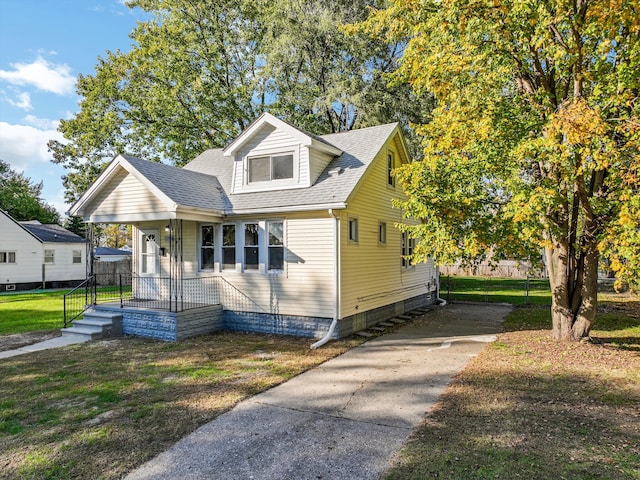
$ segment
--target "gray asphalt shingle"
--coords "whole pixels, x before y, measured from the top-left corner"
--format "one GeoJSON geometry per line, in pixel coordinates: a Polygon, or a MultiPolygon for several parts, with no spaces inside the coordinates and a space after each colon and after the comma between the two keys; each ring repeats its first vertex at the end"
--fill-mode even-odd
{"type": "Polygon", "coordinates": [[[396,127],[396,123],[316,137],[326,143],[335,146],[343,152],[339,157],[333,159],[311,187],[261,192],[251,192],[232,194],[233,166],[235,161],[229,157],[223,157],[223,149],[211,149],[204,152],[183,168],[178,168],[129,156],[122,155],[136,170],[174,202],[179,205],[214,210],[229,214],[250,210],[283,208],[290,209],[297,207],[308,208],[317,205],[323,205],[346,202],[364,173],[396,127]]]}

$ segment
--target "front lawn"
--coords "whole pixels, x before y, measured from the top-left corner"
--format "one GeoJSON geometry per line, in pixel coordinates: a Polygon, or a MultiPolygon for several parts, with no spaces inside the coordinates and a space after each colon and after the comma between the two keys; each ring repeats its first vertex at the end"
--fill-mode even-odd
{"type": "Polygon", "coordinates": [[[169,447],[178,440],[229,409],[242,400],[282,382],[355,346],[363,340],[345,340],[333,342],[317,350],[309,350],[312,339],[232,333],[220,333],[172,343],[132,338],[93,342],[18,356],[0,361],[0,479],[117,479],[169,447]]]}
{"type": "Polygon", "coordinates": [[[639,480],[640,473],[640,298],[630,297],[603,296],[598,323],[591,333],[592,343],[560,343],[550,340],[550,307],[516,307],[505,321],[505,332],[480,353],[454,381],[400,453],[384,478],[388,480],[423,480],[433,478],[460,479],[598,479],[639,480]]]}
{"type": "Polygon", "coordinates": [[[66,291],[47,291],[49,292],[26,293],[6,293],[0,294],[0,335],[21,333],[35,331],[58,329],[63,328],[64,316],[63,296],[66,291]]]}

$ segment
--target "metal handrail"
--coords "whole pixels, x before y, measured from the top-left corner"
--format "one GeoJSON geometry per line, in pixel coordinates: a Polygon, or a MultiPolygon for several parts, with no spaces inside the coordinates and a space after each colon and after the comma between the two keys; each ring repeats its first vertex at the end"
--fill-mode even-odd
{"type": "Polygon", "coordinates": [[[64,328],[68,328],[70,324],[87,310],[93,303],[95,296],[95,294],[89,303],[89,294],[91,286],[95,284],[93,276],[90,276],[84,281],[65,294],[63,296],[64,318],[64,328]],[[81,308],[73,308],[76,306],[72,304],[74,298],[82,298],[84,295],[84,301],[81,308]],[[77,292],[82,289],[82,292],[77,292]]]}

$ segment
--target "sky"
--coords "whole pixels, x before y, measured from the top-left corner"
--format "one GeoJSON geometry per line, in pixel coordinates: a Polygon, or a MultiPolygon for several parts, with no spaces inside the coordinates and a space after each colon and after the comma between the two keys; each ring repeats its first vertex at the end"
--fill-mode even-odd
{"type": "Polygon", "coordinates": [[[62,135],[56,130],[61,119],[68,119],[78,112],[80,98],[74,93],[78,74],[93,75],[99,57],[105,57],[107,51],[129,51],[133,42],[128,36],[138,22],[146,17],[143,11],[126,7],[125,0],[0,0],[0,159],[8,163],[13,170],[23,173],[35,183],[43,182],[42,198],[64,215],[70,205],[65,204],[61,177],[66,173],[64,168],[51,162],[52,156],[47,150],[47,142],[51,139],[63,140],[62,135]]]}

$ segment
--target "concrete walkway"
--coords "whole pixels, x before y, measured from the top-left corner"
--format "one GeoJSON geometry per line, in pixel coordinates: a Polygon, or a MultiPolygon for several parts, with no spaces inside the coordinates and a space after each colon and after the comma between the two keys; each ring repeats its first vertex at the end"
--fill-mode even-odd
{"type": "Polygon", "coordinates": [[[8,358],[32,352],[65,346],[73,344],[86,342],[90,338],[79,336],[61,336],[15,349],[0,352],[0,359],[8,358]]]}
{"type": "Polygon", "coordinates": [[[126,477],[127,480],[154,479],[331,479],[376,480],[386,469],[393,454],[400,448],[452,379],[501,329],[500,323],[510,310],[510,306],[455,304],[436,309],[394,333],[378,337],[279,386],[240,403],[232,410],[205,425],[126,477]]]}

